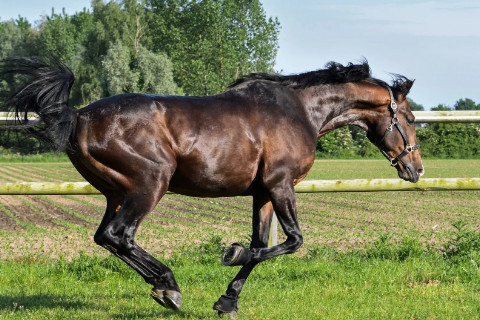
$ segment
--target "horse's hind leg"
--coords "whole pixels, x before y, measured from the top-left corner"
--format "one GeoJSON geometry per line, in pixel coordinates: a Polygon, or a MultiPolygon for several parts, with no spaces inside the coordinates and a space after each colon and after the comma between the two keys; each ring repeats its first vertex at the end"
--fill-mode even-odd
{"type": "MultiPolygon", "coordinates": [[[[125,262],[144,278],[146,282],[153,285],[152,293],[152,297],[163,306],[177,311],[180,309],[182,298],[179,287],[175,280],[173,273],[169,268],[160,262],[135,243],[134,237],[141,221],[154,207],[160,198],[166,191],[166,187],[163,187],[164,190],[157,190],[157,193],[150,193],[146,195],[142,192],[127,194],[118,208],[112,200],[111,206],[107,205],[107,212],[100,226],[95,235],[95,242],[104,247],[110,251],[125,262]]],[[[145,186],[135,190],[148,190],[145,186]]],[[[153,186],[149,186],[150,190],[153,186]]]]}
{"type": "MultiPolygon", "coordinates": [[[[267,195],[258,194],[253,197],[252,242],[251,240],[250,249],[267,248],[271,222],[273,214],[273,207],[267,195]]],[[[246,280],[258,262],[250,261],[244,265],[233,280],[229,284],[225,295],[222,295],[216,303],[215,303],[213,308],[218,311],[219,315],[228,315],[232,317],[235,317],[238,310],[238,301],[240,293],[246,280]]],[[[228,255],[228,250],[233,250],[231,245],[227,250],[226,255],[228,255]]]]}

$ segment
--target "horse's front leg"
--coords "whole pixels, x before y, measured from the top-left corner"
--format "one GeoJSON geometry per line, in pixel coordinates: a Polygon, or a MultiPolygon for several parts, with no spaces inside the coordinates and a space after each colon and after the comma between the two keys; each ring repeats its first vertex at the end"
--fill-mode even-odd
{"type": "MultiPolygon", "coordinates": [[[[273,211],[273,206],[268,196],[258,194],[253,196],[252,240],[250,245],[250,249],[267,248],[271,222],[273,211]]],[[[219,315],[226,315],[231,317],[235,317],[238,310],[238,301],[240,293],[246,280],[258,262],[250,261],[243,265],[241,269],[228,286],[226,294],[221,296],[217,302],[215,303],[213,308],[218,311],[219,315]]],[[[243,250],[248,250],[237,243],[227,248],[223,261],[223,264],[232,266],[237,264],[225,257],[233,257],[230,251],[238,249],[243,250]]]]}
{"type": "MultiPolygon", "coordinates": [[[[222,296],[214,305],[214,309],[220,312],[234,315],[238,309],[238,296],[246,279],[256,264],[279,255],[288,254],[296,252],[303,242],[303,240],[297,218],[295,194],[292,180],[285,179],[268,189],[268,193],[279,221],[287,238],[283,243],[269,248],[265,245],[264,247],[252,248],[250,250],[243,248],[236,250],[237,260],[233,254],[231,261],[240,261],[243,267],[229,286],[226,295],[222,296]],[[233,312],[228,312],[227,306],[233,312]],[[235,299],[232,303],[231,297],[235,299]]],[[[264,243],[268,242],[268,232],[260,233],[264,243]]],[[[235,244],[230,247],[236,247],[235,244]]]]}

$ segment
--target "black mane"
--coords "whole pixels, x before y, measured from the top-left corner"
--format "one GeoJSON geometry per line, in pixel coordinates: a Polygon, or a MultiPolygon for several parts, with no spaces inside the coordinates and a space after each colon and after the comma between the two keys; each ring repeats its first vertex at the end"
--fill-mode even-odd
{"type": "Polygon", "coordinates": [[[366,80],[377,84],[383,87],[390,87],[394,94],[407,94],[412,81],[403,76],[396,74],[391,74],[394,77],[392,86],[383,81],[372,77],[370,67],[365,59],[359,64],[355,64],[349,63],[345,66],[339,63],[333,61],[326,64],[324,69],[288,76],[276,74],[260,73],[253,73],[239,78],[229,86],[232,88],[245,82],[255,80],[265,80],[275,82],[284,86],[296,89],[304,89],[313,86],[324,84],[338,84],[366,80]]]}

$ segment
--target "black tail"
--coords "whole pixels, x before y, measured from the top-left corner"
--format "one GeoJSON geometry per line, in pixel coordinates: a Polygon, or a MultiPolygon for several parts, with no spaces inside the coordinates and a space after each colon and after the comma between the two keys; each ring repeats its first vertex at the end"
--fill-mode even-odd
{"type": "Polygon", "coordinates": [[[68,105],[69,95],[74,79],[73,74],[68,67],[57,60],[52,58],[26,57],[15,57],[0,60],[0,78],[10,75],[16,85],[6,102],[9,111],[13,111],[18,122],[15,128],[25,129],[38,138],[51,144],[57,151],[64,151],[69,145],[70,136],[74,131],[76,123],[76,110],[68,105]],[[28,113],[36,113],[36,119],[29,118],[28,113]]]}

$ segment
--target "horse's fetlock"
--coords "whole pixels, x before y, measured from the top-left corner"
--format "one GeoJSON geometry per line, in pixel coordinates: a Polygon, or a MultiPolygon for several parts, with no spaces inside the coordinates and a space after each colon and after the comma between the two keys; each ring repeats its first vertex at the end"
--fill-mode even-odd
{"type": "Polygon", "coordinates": [[[119,243],[119,249],[124,252],[129,252],[134,249],[135,243],[133,239],[129,238],[122,238],[119,243]]]}

